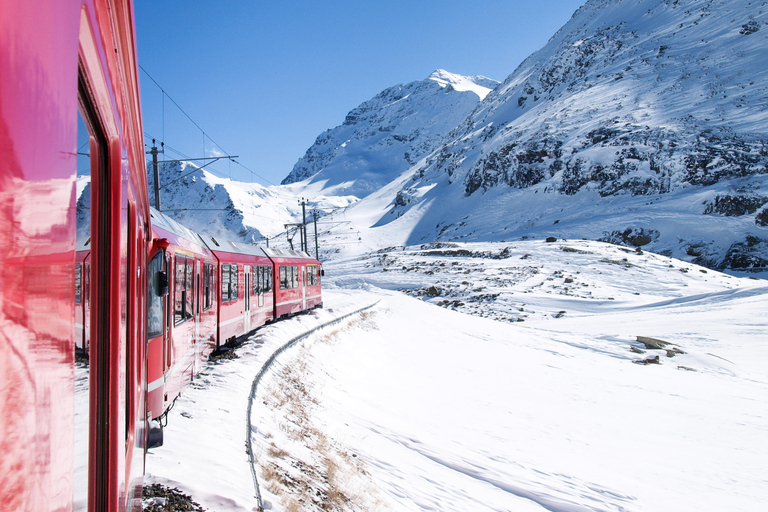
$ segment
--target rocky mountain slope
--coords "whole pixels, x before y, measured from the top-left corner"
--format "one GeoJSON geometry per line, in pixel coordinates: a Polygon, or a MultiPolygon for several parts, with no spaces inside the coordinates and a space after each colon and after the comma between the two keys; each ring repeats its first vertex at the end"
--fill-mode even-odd
{"type": "MultiPolygon", "coordinates": [[[[262,239],[262,230],[281,228],[272,225],[287,217],[286,201],[282,201],[278,191],[255,184],[238,182],[217,176],[189,162],[177,162],[164,163],[160,167],[160,182],[163,186],[160,191],[162,211],[194,231],[230,240],[237,240],[254,243],[262,239]]],[[[148,171],[149,188],[151,201],[154,207],[154,176],[150,164],[148,171]]]]}
{"type": "MultiPolygon", "coordinates": [[[[548,236],[599,239],[645,248],[718,268],[768,268],[768,25],[768,2],[743,0],[590,0],[538,51],[529,57],[440,142],[407,154],[409,169],[369,167],[358,177],[347,169],[360,169],[372,145],[358,145],[354,153],[339,143],[361,119],[387,119],[378,125],[399,127],[395,105],[405,97],[389,89],[349,114],[343,137],[326,132],[293,172],[294,179],[319,171],[313,179],[388,183],[345,212],[346,218],[357,218],[358,229],[371,230],[372,248],[390,241],[392,245],[447,240],[486,241],[548,236]]],[[[373,140],[384,142],[404,132],[394,130],[373,140]]],[[[408,134],[419,127],[409,125],[408,134]]]]}
{"type": "Polygon", "coordinates": [[[311,178],[313,182],[323,182],[326,189],[335,189],[338,193],[351,194],[362,197],[391,181],[426,155],[432,153],[448,132],[469,115],[498,82],[481,76],[466,77],[438,69],[426,79],[390,87],[348,113],[343,124],[320,135],[283,181],[284,185],[311,178]]]}

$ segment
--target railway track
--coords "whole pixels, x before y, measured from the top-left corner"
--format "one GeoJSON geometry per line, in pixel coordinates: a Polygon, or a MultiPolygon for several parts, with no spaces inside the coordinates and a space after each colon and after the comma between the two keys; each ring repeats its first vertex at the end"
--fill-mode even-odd
{"type": "Polygon", "coordinates": [[[317,332],[331,326],[336,325],[346,320],[351,317],[372,309],[379,304],[380,300],[376,302],[342,315],[310,329],[303,333],[293,337],[278,348],[272,354],[264,363],[252,382],[251,389],[248,399],[246,418],[246,450],[251,471],[258,510],[260,512],[264,511],[256,467],[256,462],[253,451],[252,442],[252,436],[256,432],[256,428],[251,419],[253,401],[257,394],[258,387],[262,379],[270,370],[273,364],[280,355],[299,342],[307,338],[317,332]]]}

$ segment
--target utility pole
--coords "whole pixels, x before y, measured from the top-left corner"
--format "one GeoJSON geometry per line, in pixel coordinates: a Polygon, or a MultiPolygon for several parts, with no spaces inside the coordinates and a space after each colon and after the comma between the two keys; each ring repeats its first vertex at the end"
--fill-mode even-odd
{"type": "Polygon", "coordinates": [[[308,252],[308,248],[306,226],[306,213],[305,209],[306,205],[306,201],[303,197],[299,201],[299,203],[302,207],[302,224],[301,229],[302,237],[302,249],[304,252],[308,252]]]}
{"type": "Polygon", "coordinates": [[[315,245],[316,254],[316,258],[319,262],[318,234],[317,231],[317,220],[318,214],[317,210],[313,210],[314,225],[315,245]]]}
{"type": "MultiPolygon", "coordinates": [[[[155,139],[151,140],[153,145],[151,149],[147,154],[151,154],[152,156],[154,179],[154,184],[155,206],[158,211],[161,211],[159,178],[158,157],[158,153],[164,153],[164,150],[158,150],[155,144],[156,144],[155,139]]],[[[161,147],[164,148],[164,142],[161,142],[161,147]]]]}

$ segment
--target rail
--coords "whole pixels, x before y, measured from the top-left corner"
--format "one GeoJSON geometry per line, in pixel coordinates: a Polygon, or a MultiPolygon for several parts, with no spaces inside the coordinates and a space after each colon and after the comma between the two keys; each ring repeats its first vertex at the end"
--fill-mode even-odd
{"type": "Polygon", "coordinates": [[[298,342],[308,337],[318,331],[327,327],[340,323],[348,318],[373,308],[378,305],[380,301],[374,303],[346,314],[315,327],[304,333],[293,338],[281,346],[269,357],[253,380],[250,393],[248,399],[246,423],[246,450],[252,475],[257,503],[258,511],[263,512],[263,505],[256,470],[256,463],[252,447],[252,441],[253,427],[251,421],[252,404],[257,392],[259,382],[268,371],[279,355],[298,342]]]}

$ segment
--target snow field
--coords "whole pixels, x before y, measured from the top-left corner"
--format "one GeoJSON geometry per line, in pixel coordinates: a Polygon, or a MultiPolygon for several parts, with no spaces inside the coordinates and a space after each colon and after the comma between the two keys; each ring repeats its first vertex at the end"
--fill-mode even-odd
{"type": "Polygon", "coordinates": [[[317,333],[281,355],[259,387],[251,419],[258,474],[265,508],[272,511],[310,510],[569,511],[759,510],[768,499],[768,373],[768,288],[763,280],[735,278],[670,258],[596,242],[560,240],[486,244],[448,244],[392,248],[326,264],[324,299],[326,309],[264,327],[238,350],[239,359],[210,365],[171,411],[165,445],[148,456],[149,480],[181,487],[210,510],[254,510],[255,500],[243,439],[244,413],[251,381],[271,353],[288,340],[336,315],[383,299],[371,313],[317,333]],[[671,344],[661,348],[648,348],[637,336],[655,337],[671,344]],[[481,303],[469,300],[478,295],[497,295],[481,303]],[[659,364],[635,364],[658,356],[659,364]],[[437,296],[423,293],[433,287],[442,290],[437,296]]]}

